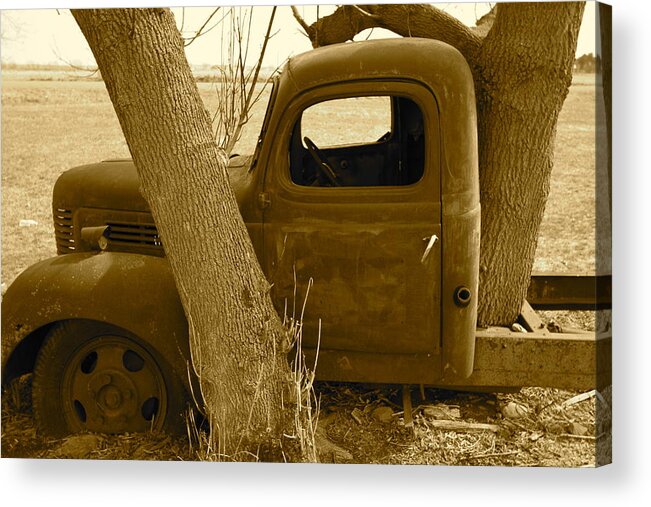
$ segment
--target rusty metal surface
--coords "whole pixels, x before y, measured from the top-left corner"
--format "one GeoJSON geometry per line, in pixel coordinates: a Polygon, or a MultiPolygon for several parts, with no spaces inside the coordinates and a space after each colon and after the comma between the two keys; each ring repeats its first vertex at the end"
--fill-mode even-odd
{"type": "Polygon", "coordinates": [[[121,160],[109,161],[77,167],[64,172],[58,179],[53,189],[53,209],[77,209],[81,207],[148,212],[149,207],[139,190],[139,179],[132,160],[121,160]]]}
{"type": "Polygon", "coordinates": [[[163,258],[133,254],[105,252],[96,254],[68,254],[45,260],[28,268],[11,285],[2,299],[2,360],[4,385],[7,375],[15,376],[31,370],[35,357],[20,357],[17,363],[12,362],[11,356],[17,344],[25,337],[46,328],[50,323],[65,319],[86,319],[109,323],[127,330],[153,346],[175,372],[183,383],[187,385],[187,360],[189,353],[187,324],[168,262],[163,258]]]}
{"type": "MultiPolygon", "coordinates": [[[[593,333],[570,334],[554,333],[515,333],[505,328],[490,328],[477,331],[475,355],[475,371],[462,385],[467,386],[493,386],[498,387],[531,386],[563,388],[577,390],[587,390],[604,387],[611,383],[611,345],[612,339],[610,334],[600,335],[593,333]]],[[[438,382],[435,384],[444,387],[456,384],[438,382]]]]}
{"type": "Polygon", "coordinates": [[[443,251],[442,320],[442,341],[443,345],[442,370],[443,378],[447,381],[463,381],[472,373],[474,366],[475,337],[477,317],[480,234],[480,210],[478,206],[468,212],[460,215],[446,215],[444,206],[443,233],[442,247],[443,251]],[[466,306],[460,306],[455,303],[455,291],[460,287],[467,287],[470,292],[470,303],[466,306]]]}
{"type": "MultiPolygon", "coordinates": [[[[333,96],[355,95],[355,86],[362,82],[376,82],[372,92],[389,92],[383,88],[389,83],[402,82],[420,83],[430,91],[440,111],[439,128],[441,143],[445,149],[441,152],[442,190],[444,194],[463,194],[468,192],[469,203],[455,198],[457,203],[472,209],[479,199],[479,183],[475,176],[478,170],[477,154],[476,111],[474,92],[474,82],[467,63],[458,51],[447,44],[429,39],[407,38],[399,40],[391,39],[342,44],[320,48],[292,58],[280,76],[274,116],[270,121],[269,133],[288,127],[284,113],[290,113],[290,104],[303,94],[330,88],[333,96]],[[408,53],[411,58],[403,58],[408,53]]],[[[278,151],[281,145],[275,142],[265,142],[265,149],[278,151]]],[[[459,208],[455,213],[463,212],[459,208]]]]}
{"type": "Polygon", "coordinates": [[[277,163],[264,165],[264,159],[260,159],[260,168],[266,167],[265,191],[270,195],[270,205],[264,211],[264,270],[274,287],[272,294],[279,312],[284,312],[285,300],[292,316],[294,306],[301,309],[309,280],[313,280],[304,315],[304,338],[306,346],[315,346],[318,338],[318,319],[322,322],[322,348],[372,353],[408,353],[425,352],[440,355],[440,323],[441,247],[436,244],[425,262],[421,261],[431,235],[441,236],[441,215],[439,162],[438,112],[430,94],[424,88],[397,83],[381,83],[369,82],[353,84],[346,82],[335,88],[331,86],[302,95],[286,110],[281,108],[283,132],[272,141],[277,148],[277,163]],[[389,93],[409,94],[421,104],[427,122],[428,140],[424,175],[416,185],[390,187],[308,187],[292,183],[287,152],[295,125],[301,112],[309,105],[329,97],[374,92],[377,88],[389,93]],[[294,282],[298,285],[294,302],[294,282]]]}
{"type": "Polygon", "coordinates": [[[440,226],[419,219],[416,210],[401,210],[406,206],[398,205],[381,211],[393,217],[399,214],[414,221],[403,225],[391,220],[384,223],[374,220],[380,210],[362,205],[349,205],[337,210],[323,209],[322,213],[330,213],[338,217],[352,212],[357,220],[334,226],[328,223],[320,213],[301,221],[274,222],[265,228],[266,254],[270,282],[274,284],[272,293],[277,309],[284,311],[286,301],[291,317],[295,305],[298,318],[306,296],[309,279],[314,280],[305,305],[303,342],[308,346],[316,346],[321,319],[321,340],[322,348],[383,353],[407,353],[426,352],[439,354],[440,282],[440,250],[430,255],[426,263],[419,263],[427,243],[423,238],[440,233],[440,226]],[[296,277],[296,300],[294,305],[295,284],[294,273],[296,277]]]}
{"type": "MultiPolygon", "coordinates": [[[[256,169],[266,171],[264,189],[270,201],[264,212],[264,270],[275,284],[277,305],[282,311],[286,297],[293,308],[294,265],[301,296],[311,276],[314,282],[307,309],[307,336],[315,336],[318,316],[323,321],[321,348],[362,352],[427,353],[439,355],[449,378],[464,378],[472,372],[475,328],[479,237],[479,198],[474,94],[471,75],[463,58],[449,46],[431,41],[407,39],[399,41],[378,41],[325,48],[293,58],[281,76],[269,123],[269,138],[265,139],[256,169]],[[303,111],[312,104],[339,97],[379,94],[407,97],[422,109],[427,142],[424,178],[408,187],[368,187],[342,188],[300,187],[291,182],[287,152],[295,125],[303,111]],[[460,286],[468,286],[473,296],[470,304],[462,309],[453,303],[453,293],[460,286]],[[424,265],[419,264],[431,235],[439,237],[424,265]],[[406,62],[402,55],[407,51],[418,56],[406,62]]],[[[407,373],[402,363],[395,361],[391,369],[396,377],[407,373]]],[[[360,380],[370,373],[360,373],[360,380]]]]}
{"type": "Polygon", "coordinates": [[[612,275],[599,275],[580,273],[533,273],[527,295],[527,299],[532,306],[537,309],[554,310],[558,309],[587,310],[612,308],[612,275]]]}
{"type": "MultiPolygon", "coordinates": [[[[380,383],[421,384],[433,384],[440,376],[440,358],[434,355],[420,354],[383,354],[333,350],[319,350],[316,374],[317,380],[380,383]]],[[[315,364],[316,349],[305,349],[306,362],[308,366],[315,364]]]]}
{"type": "MultiPolygon", "coordinates": [[[[150,212],[149,206],[139,190],[139,178],[132,159],[118,159],[100,162],[77,167],[67,170],[58,178],[53,190],[53,208],[65,209],[94,208],[106,211],[111,210],[120,210],[132,212],[150,212]]],[[[250,183],[250,177],[247,172],[251,162],[251,156],[237,156],[229,159],[229,180],[239,202],[246,203],[254,200],[247,195],[246,190],[250,183]]]]}

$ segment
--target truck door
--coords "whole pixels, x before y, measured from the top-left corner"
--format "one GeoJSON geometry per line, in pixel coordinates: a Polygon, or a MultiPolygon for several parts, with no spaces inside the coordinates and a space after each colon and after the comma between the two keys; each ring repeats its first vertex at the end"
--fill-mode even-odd
{"type": "MultiPolygon", "coordinates": [[[[264,185],[264,267],[272,287],[273,298],[280,315],[303,319],[303,348],[316,348],[320,333],[320,348],[388,358],[394,355],[427,357],[435,369],[440,352],[441,225],[439,117],[433,94],[423,86],[409,82],[365,82],[326,86],[304,93],[292,101],[276,134],[264,185]]],[[[383,380],[350,374],[348,380],[383,380]]]]}

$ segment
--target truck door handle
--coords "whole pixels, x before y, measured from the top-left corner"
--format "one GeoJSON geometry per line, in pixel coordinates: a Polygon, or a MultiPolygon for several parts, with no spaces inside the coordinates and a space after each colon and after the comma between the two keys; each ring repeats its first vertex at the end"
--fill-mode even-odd
{"type": "Polygon", "coordinates": [[[438,240],[438,236],[434,234],[432,236],[423,238],[423,242],[424,241],[430,240],[429,241],[421,259],[421,263],[424,263],[432,248],[437,241],[438,240]]]}

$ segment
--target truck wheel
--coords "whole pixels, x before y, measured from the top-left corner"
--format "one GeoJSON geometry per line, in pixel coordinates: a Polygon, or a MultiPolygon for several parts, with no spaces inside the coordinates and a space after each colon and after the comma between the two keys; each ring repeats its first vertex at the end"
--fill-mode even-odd
{"type": "Polygon", "coordinates": [[[184,390],[177,378],[166,370],[136,337],[125,331],[106,324],[90,321],[66,321],[58,324],[50,331],[38,355],[34,369],[32,393],[34,414],[38,428],[46,434],[61,435],[86,431],[104,433],[141,432],[152,430],[183,431],[184,390]]]}

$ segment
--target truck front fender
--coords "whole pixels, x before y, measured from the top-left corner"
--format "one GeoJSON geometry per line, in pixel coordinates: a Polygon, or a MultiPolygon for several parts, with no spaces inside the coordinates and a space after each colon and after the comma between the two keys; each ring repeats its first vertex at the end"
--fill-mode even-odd
{"type": "Polygon", "coordinates": [[[113,252],[67,254],[45,260],[27,268],[9,287],[2,301],[2,385],[21,375],[32,371],[37,354],[50,327],[57,322],[72,319],[86,319],[110,324],[128,331],[150,346],[161,357],[188,389],[188,361],[190,357],[187,323],[167,259],[143,255],[113,252]]]}

